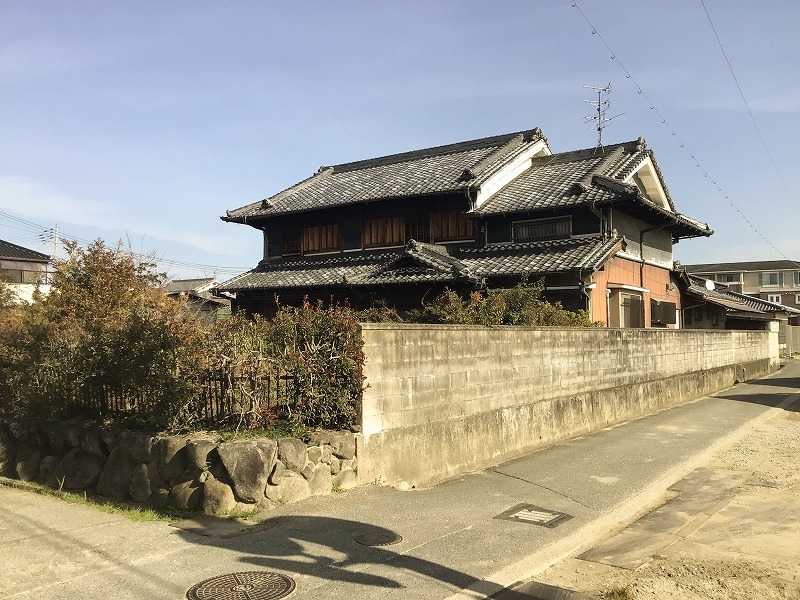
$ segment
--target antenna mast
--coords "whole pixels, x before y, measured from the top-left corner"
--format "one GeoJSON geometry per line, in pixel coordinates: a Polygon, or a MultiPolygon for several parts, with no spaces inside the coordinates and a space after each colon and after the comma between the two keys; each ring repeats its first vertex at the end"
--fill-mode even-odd
{"type": "Polygon", "coordinates": [[[607,125],[609,121],[622,114],[609,118],[607,116],[607,112],[610,106],[610,101],[609,97],[612,90],[612,86],[610,82],[608,85],[603,87],[593,86],[584,86],[584,88],[593,90],[597,95],[597,100],[583,100],[583,102],[590,104],[596,107],[596,114],[584,117],[584,121],[595,121],[597,125],[598,139],[597,148],[603,149],[602,138],[602,131],[607,125]]]}

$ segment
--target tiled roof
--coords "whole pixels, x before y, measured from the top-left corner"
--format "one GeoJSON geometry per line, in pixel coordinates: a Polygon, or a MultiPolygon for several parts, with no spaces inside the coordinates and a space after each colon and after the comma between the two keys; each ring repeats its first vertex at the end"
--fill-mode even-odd
{"type": "Polygon", "coordinates": [[[205,286],[209,286],[214,282],[214,278],[197,278],[193,279],[187,279],[173,280],[167,283],[164,287],[165,292],[169,294],[194,291],[205,286]]]}
{"type": "Polygon", "coordinates": [[[692,283],[686,290],[689,294],[710,303],[718,305],[730,310],[759,314],[763,315],[765,311],[761,310],[746,303],[724,292],[716,290],[710,290],[696,283],[692,283]]]}
{"type": "Polygon", "coordinates": [[[763,299],[731,291],[725,291],[724,294],[730,297],[734,298],[752,308],[765,312],[786,312],[794,314],[800,314],[800,310],[777,303],[768,301],[763,299]]]}
{"type": "Polygon", "coordinates": [[[254,270],[221,284],[218,289],[223,291],[260,290],[381,285],[395,283],[477,281],[484,278],[535,275],[582,270],[594,271],[623,244],[621,238],[606,238],[602,236],[587,237],[542,242],[490,245],[485,247],[453,250],[451,255],[444,247],[412,241],[402,250],[356,255],[339,254],[327,257],[308,257],[264,263],[254,270]]]}
{"type": "Polygon", "coordinates": [[[50,256],[3,240],[0,240],[0,259],[25,260],[41,262],[50,260],[50,256]]]}
{"type": "Polygon", "coordinates": [[[383,199],[408,197],[437,193],[454,192],[478,185],[511,158],[544,138],[538,129],[519,132],[398,154],[384,157],[320,168],[315,175],[267,199],[228,212],[224,220],[242,222],[251,218],[306,211],[383,199]]]}
{"type": "Polygon", "coordinates": [[[762,314],[778,312],[784,312],[792,314],[800,314],[800,310],[777,303],[751,296],[731,291],[723,287],[715,287],[715,289],[709,289],[704,285],[705,279],[694,275],[689,275],[687,293],[707,301],[724,307],[729,310],[733,310],[752,313],[762,314]]]}
{"type": "Polygon", "coordinates": [[[800,270],[800,261],[782,260],[775,260],[771,261],[757,261],[741,262],[719,263],[693,264],[681,265],[690,273],[744,272],[788,270],[800,270]]]}
{"type": "Polygon", "coordinates": [[[619,238],[606,238],[602,236],[587,236],[587,237],[539,242],[496,244],[479,248],[462,250],[459,259],[475,276],[484,277],[549,273],[581,270],[592,271],[598,268],[615,250],[623,241],[619,238]]]}

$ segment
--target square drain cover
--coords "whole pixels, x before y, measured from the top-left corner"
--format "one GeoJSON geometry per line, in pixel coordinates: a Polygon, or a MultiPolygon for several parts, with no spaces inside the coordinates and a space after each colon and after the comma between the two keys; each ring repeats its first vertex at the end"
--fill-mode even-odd
{"type": "Polygon", "coordinates": [[[552,528],[573,517],[565,513],[553,511],[529,504],[520,504],[494,517],[498,519],[518,521],[552,528]]]}

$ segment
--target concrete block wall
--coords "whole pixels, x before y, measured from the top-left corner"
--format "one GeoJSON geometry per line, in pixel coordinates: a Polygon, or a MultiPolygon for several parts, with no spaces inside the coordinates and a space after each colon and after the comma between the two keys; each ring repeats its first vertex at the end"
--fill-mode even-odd
{"type": "Polygon", "coordinates": [[[506,459],[537,447],[670,406],[778,368],[777,331],[735,331],[635,329],[591,329],[362,324],[367,388],[363,395],[360,481],[379,480],[420,486],[506,459]]]}

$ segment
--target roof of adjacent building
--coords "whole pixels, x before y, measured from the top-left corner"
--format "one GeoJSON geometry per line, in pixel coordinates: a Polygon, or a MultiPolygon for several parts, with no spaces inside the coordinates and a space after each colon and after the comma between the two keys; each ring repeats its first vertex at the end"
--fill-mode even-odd
{"type": "Polygon", "coordinates": [[[789,270],[800,270],[800,261],[784,260],[773,260],[771,261],[751,261],[719,263],[691,264],[681,265],[690,273],[747,272],[789,270]]]}
{"type": "Polygon", "coordinates": [[[584,270],[588,272],[596,270],[624,244],[622,238],[598,236],[525,243],[494,244],[479,248],[455,249],[410,240],[403,249],[353,254],[343,254],[265,261],[255,269],[221,284],[218,290],[232,292],[243,290],[367,286],[388,284],[478,282],[485,278],[535,276],[543,274],[584,270]]]}
{"type": "Polygon", "coordinates": [[[164,291],[169,294],[193,292],[196,291],[204,291],[213,287],[216,281],[214,278],[196,278],[192,279],[182,279],[169,281],[164,287],[164,291]]]}
{"type": "Polygon", "coordinates": [[[0,259],[23,260],[39,262],[46,262],[51,259],[48,255],[2,240],[0,240],[0,259]]]}
{"type": "Polygon", "coordinates": [[[688,278],[689,284],[686,291],[691,295],[722,307],[731,312],[761,315],[765,318],[772,318],[771,313],[782,312],[792,314],[800,314],[800,310],[780,304],[728,290],[724,285],[714,284],[714,289],[710,289],[705,286],[705,278],[690,274],[688,278]]]}
{"type": "Polygon", "coordinates": [[[461,191],[478,186],[509,160],[545,138],[537,128],[518,132],[331,166],[323,166],[312,176],[269,198],[227,212],[224,220],[242,222],[254,218],[307,211],[384,199],[400,198],[461,191]]]}

